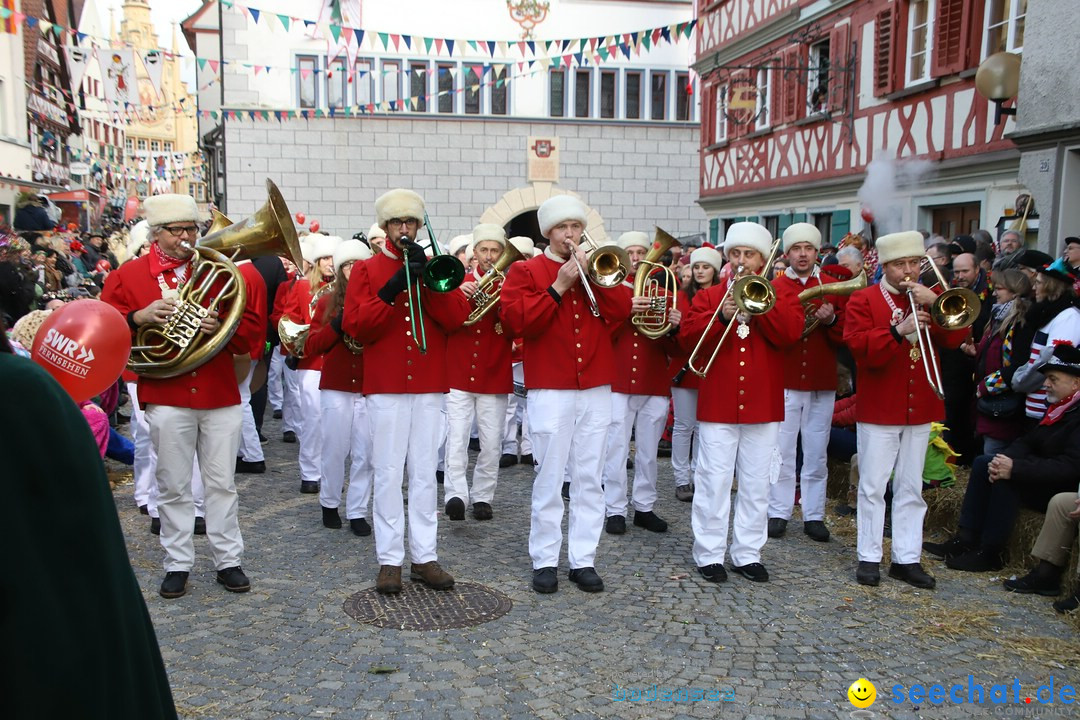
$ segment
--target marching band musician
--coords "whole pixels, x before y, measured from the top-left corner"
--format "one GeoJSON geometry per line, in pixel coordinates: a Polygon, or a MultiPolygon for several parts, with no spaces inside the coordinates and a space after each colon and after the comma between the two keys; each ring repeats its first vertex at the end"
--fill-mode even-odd
{"type": "Polygon", "coordinates": [[[596,290],[596,316],[592,311],[580,271],[587,259],[579,244],[586,225],[588,209],[580,200],[569,195],[558,195],[545,200],[536,212],[541,233],[551,244],[540,256],[512,265],[501,296],[501,320],[510,336],[523,338],[525,381],[529,395],[529,423],[537,468],[533,488],[529,547],[533,568],[532,588],[538,593],[553,593],[558,587],[557,568],[562,540],[561,526],[564,508],[560,492],[565,472],[572,477],[567,539],[571,581],[587,592],[603,591],[604,585],[593,564],[604,520],[604,500],[601,480],[606,432],[611,420],[611,386],[614,361],[610,330],[627,319],[631,310],[630,294],[621,288],[596,290]]]}
{"type": "MultiPolygon", "coordinates": [[[[657,449],[667,421],[670,387],[667,371],[669,349],[676,345],[675,337],[682,312],[669,308],[667,317],[673,329],[668,336],[654,340],[642,334],[630,320],[623,322],[613,333],[615,365],[612,387],[612,416],[607,435],[607,450],[603,476],[606,510],[605,530],[610,534],[624,534],[626,530],[627,490],[627,459],[631,434],[635,437],[634,476],[632,491],[634,510],[633,525],[658,533],[666,532],[669,524],[653,511],[657,496],[657,449]]],[[[619,236],[618,245],[628,252],[633,274],[647,271],[638,265],[645,257],[652,242],[644,232],[630,231],[619,236]]],[[[632,312],[637,313],[650,309],[650,297],[633,297],[632,312]]],[[[623,286],[633,289],[633,275],[629,275],[623,286]]]]}
{"type": "MultiPolygon", "coordinates": [[[[693,555],[698,571],[708,582],[725,582],[724,555],[729,550],[734,571],[755,582],[766,582],[770,578],[759,554],[767,539],[767,511],[770,480],[778,464],[778,437],[784,409],[781,378],[784,351],[798,340],[804,326],[804,316],[795,294],[785,287],[776,287],[776,301],[770,312],[750,317],[738,310],[732,294],[726,289],[739,278],[734,276],[697,294],[682,324],[680,336],[685,348],[692,347],[704,335],[702,346],[712,352],[726,324],[739,323],[718,352],[712,367],[701,381],[697,408],[699,445],[697,481],[692,505],[693,555]],[[730,550],[727,545],[731,485],[736,471],[739,480],[730,550]],[[718,306],[720,321],[705,331],[718,306]]],[[[723,249],[732,268],[742,268],[742,275],[762,273],[773,241],[769,231],[755,222],[736,222],[728,229],[723,249]]]]}
{"type": "Polygon", "coordinates": [[[323,367],[320,380],[320,397],[322,440],[320,500],[323,527],[338,529],[343,526],[339,511],[344,483],[345,461],[351,457],[350,480],[346,501],[346,517],[353,533],[358,536],[369,536],[372,531],[366,519],[372,485],[371,448],[372,440],[366,399],[362,393],[364,369],[363,349],[342,334],[340,325],[329,322],[343,310],[347,286],[355,263],[372,258],[371,250],[360,240],[342,240],[334,249],[333,264],[335,275],[334,290],[318,300],[305,346],[306,355],[323,355],[323,367]]]}
{"type": "MultiPolygon", "coordinates": [[[[155,471],[166,575],[158,592],[166,599],[185,595],[188,576],[194,564],[194,508],[191,488],[193,460],[197,454],[205,487],[207,535],[218,580],[230,592],[247,592],[251,584],[241,568],[243,545],[237,517],[238,499],[234,481],[234,468],[240,434],[241,408],[232,355],[248,353],[265,328],[260,322],[258,309],[249,295],[245,311],[225,350],[194,370],[169,379],[138,378],[139,401],[144,405],[157,460],[155,471]]],[[[192,196],[163,193],[143,200],[144,215],[150,227],[151,253],[122,265],[107,278],[102,299],[117,308],[127,319],[133,333],[146,324],[164,324],[178,307],[183,283],[192,276],[194,248],[198,235],[199,211],[192,196]]],[[[201,320],[201,332],[212,336],[221,325],[216,311],[201,320]]]]}
{"type": "Polygon", "coordinates": [[[917,282],[924,253],[923,238],[920,232],[902,232],[881,236],[875,243],[883,275],[879,283],[854,293],[846,304],[844,340],[856,360],[859,388],[856,410],[859,479],[858,494],[858,584],[875,586],[879,583],[886,487],[892,475],[892,562],[888,575],[920,588],[933,589],[936,580],[921,568],[922,531],[926,505],[922,495],[923,469],[932,422],[944,417],[944,404],[929,382],[919,356],[928,350],[917,343],[916,320],[907,294],[910,290],[916,300],[919,326],[929,329],[935,346],[957,348],[967,334],[966,329],[947,332],[932,324],[925,307],[933,304],[937,293],[917,282]]]}
{"type": "MultiPolygon", "coordinates": [[[[297,388],[300,402],[299,464],[301,476],[300,492],[307,494],[319,493],[322,453],[321,406],[319,385],[324,356],[305,352],[299,359],[296,369],[297,388]]],[[[341,237],[314,234],[308,237],[308,255],[311,265],[303,277],[294,284],[286,300],[284,315],[295,323],[306,325],[311,323],[313,299],[333,280],[333,253],[341,237]]]]}
{"type": "MultiPolygon", "coordinates": [[[[500,468],[510,467],[519,463],[533,465],[532,446],[528,425],[527,402],[524,381],[523,358],[523,345],[520,339],[515,338],[512,343],[511,350],[513,390],[509,395],[504,427],[502,455],[499,464],[500,468]]],[[[510,237],[509,241],[522,255],[522,261],[532,259],[534,246],[530,238],[523,236],[510,237]]]]}
{"type": "Polygon", "coordinates": [[[463,325],[471,309],[463,292],[435,293],[423,285],[420,279],[426,261],[423,250],[415,241],[425,211],[423,199],[412,190],[394,189],[377,198],[375,205],[378,225],[388,234],[383,250],[369,261],[354,265],[346,295],[343,317],[332,321],[364,346],[365,364],[363,391],[367,399],[370,421],[379,441],[373,443],[374,498],[373,511],[377,558],[381,566],[375,588],[380,593],[398,593],[401,589],[401,568],[404,558],[404,514],[401,479],[407,458],[409,474],[409,545],[412,561],[410,577],[440,591],[453,587],[454,578],[437,563],[436,538],[438,521],[436,471],[438,446],[446,428],[440,420],[444,393],[448,390],[446,374],[446,336],[463,325]],[[421,353],[417,338],[422,327],[427,340],[426,353],[421,353]]]}
{"type": "MultiPolygon", "coordinates": [[[[785,413],[779,432],[781,462],[779,480],[770,488],[768,530],[770,539],[783,536],[792,513],[795,497],[796,449],[801,437],[802,465],[800,473],[801,507],[804,533],[814,541],[827,542],[830,536],[824,522],[827,478],[827,448],[830,435],[837,383],[835,347],[843,342],[842,309],[828,300],[816,299],[811,301],[818,326],[785,352],[783,366],[785,413]]],[[[795,223],[785,230],[782,237],[788,268],[772,283],[778,287],[786,287],[796,294],[835,279],[819,273],[816,262],[821,245],[821,232],[810,223],[795,223]]]]}
{"type": "MultiPolygon", "coordinates": [[[[452,522],[464,520],[466,506],[471,502],[475,520],[490,520],[493,515],[491,504],[496,488],[508,394],[512,391],[511,337],[503,328],[496,303],[479,321],[450,335],[447,340],[447,363],[453,370],[449,378],[450,389],[446,399],[448,430],[445,455],[446,472],[444,490],[446,514],[452,522]],[[481,447],[473,470],[473,487],[470,495],[466,474],[470,433],[475,418],[481,447]]],[[[481,223],[473,230],[473,254],[479,261],[478,267],[467,274],[461,289],[469,299],[474,297],[479,283],[503,254],[507,240],[504,229],[500,225],[481,223]]],[[[485,289],[489,295],[499,291],[499,284],[494,284],[485,289]]]]}
{"type": "MultiPolygon", "coordinates": [[[[295,443],[300,429],[298,386],[295,375],[296,371],[286,362],[288,355],[284,343],[279,342],[277,349],[273,350],[268,377],[270,402],[275,406],[273,417],[282,420],[282,442],[295,443]]],[[[283,262],[289,280],[280,284],[277,289],[269,322],[276,328],[285,310],[285,306],[292,289],[300,278],[299,269],[290,261],[284,258],[283,262]]],[[[301,254],[308,254],[308,244],[305,238],[300,241],[301,254]]]]}
{"type": "Polygon", "coordinates": [[[234,360],[240,395],[240,403],[242,411],[241,436],[235,467],[235,473],[261,474],[265,472],[265,458],[251,405],[251,384],[255,369],[264,354],[266,341],[267,303],[267,287],[262,275],[251,260],[243,260],[236,263],[246,286],[249,304],[255,303],[263,329],[254,340],[249,353],[235,356],[234,360]]]}

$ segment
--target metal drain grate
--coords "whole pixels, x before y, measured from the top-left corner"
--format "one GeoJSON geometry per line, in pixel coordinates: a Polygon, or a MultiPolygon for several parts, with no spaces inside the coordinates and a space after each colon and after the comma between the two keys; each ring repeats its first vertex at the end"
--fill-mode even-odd
{"type": "Polygon", "coordinates": [[[435,591],[422,584],[405,581],[400,595],[381,595],[372,588],[355,593],[345,601],[343,608],[347,614],[362,623],[381,627],[405,630],[434,630],[476,626],[503,616],[512,608],[512,602],[509,597],[493,589],[470,583],[457,583],[450,591],[435,591]]]}

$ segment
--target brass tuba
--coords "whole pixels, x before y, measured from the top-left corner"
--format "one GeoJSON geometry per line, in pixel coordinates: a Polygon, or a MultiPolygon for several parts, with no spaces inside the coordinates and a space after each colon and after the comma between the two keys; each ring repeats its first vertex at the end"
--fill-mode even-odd
{"type": "Polygon", "coordinates": [[[501,283],[505,281],[507,268],[514,262],[523,259],[521,252],[511,243],[507,242],[502,253],[498,259],[480,281],[477,288],[470,301],[474,307],[464,325],[469,326],[473,325],[495,306],[501,296],[501,285],[497,288],[493,288],[496,282],[501,283]]]}
{"type": "Polygon", "coordinates": [[[799,302],[804,306],[805,318],[805,326],[801,337],[805,338],[816,328],[819,322],[815,316],[816,308],[809,302],[819,297],[830,296],[848,296],[859,290],[864,289],[867,285],[867,275],[865,268],[856,276],[843,282],[825,283],[801,291],[798,295],[799,302]]]}
{"type": "MultiPolygon", "coordinates": [[[[279,320],[277,328],[281,345],[289,355],[301,358],[304,356],[304,349],[307,337],[310,331],[310,323],[305,324],[295,322],[283,315],[279,320]]],[[[318,303],[321,298],[334,290],[335,282],[331,281],[321,287],[312,295],[309,305],[309,315],[313,316],[318,303]]]]}
{"type": "Polygon", "coordinates": [[[659,262],[660,258],[678,243],[677,239],[656,226],[653,244],[644,258],[639,263],[635,273],[634,288],[634,297],[650,297],[650,308],[646,311],[634,314],[630,320],[642,335],[654,339],[661,337],[672,329],[668,318],[667,288],[671,288],[671,311],[677,308],[678,281],[672,270],[659,262]],[[656,278],[657,274],[663,278],[663,282],[656,278]]]}
{"type": "Polygon", "coordinates": [[[234,263],[240,260],[273,254],[299,259],[300,253],[298,241],[289,211],[275,185],[267,179],[268,200],[261,209],[241,222],[230,224],[207,235],[196,243],[190,278],[177,289],[179,306],[164,324],[148,324],[138,328],[127,367],[141,376],[158,379],[171,378],[196,369],[207,362],[226,346],[238,326],[246,306],[247,292],[242,276],[234,263]],[[201,321],[226,303],[229,307],[217,330],[211,336],[201,333],[201,321]]]}

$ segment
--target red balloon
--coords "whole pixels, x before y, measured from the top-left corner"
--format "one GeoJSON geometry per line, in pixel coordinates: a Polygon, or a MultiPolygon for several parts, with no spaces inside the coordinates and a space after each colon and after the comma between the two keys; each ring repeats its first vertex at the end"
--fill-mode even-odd
{"type": "Polygon", "coordinates": [[[118,379],[128,360],[131,346],[131,334],[126,321],[116,309],[102,301],[87,299],[69,303],[51,313],[42,324],[35,337],[31,350],[32,358],[48,371],[64,388],[77,404],[104,391],[118,379]]]}
{"type": "Polygon", "coordinates": [[[303,225],[306,219],[305,214],[301,212],[297,212],[295,215],[295,218],[298,224],[303,225]]]}
{"type": "Polygon", "coordinates": [[[863,207],[861,211],[861,216],[864,221],[868,223],[874,222],[874,217],[873,213],[869,207],[863,207]]]}
{"type": "Polygon", "coordinates": [[[310,232],[314,233],[319,231],[320,227],[320,223],[317,221],[313,221],[309,226],[310,232]]]}

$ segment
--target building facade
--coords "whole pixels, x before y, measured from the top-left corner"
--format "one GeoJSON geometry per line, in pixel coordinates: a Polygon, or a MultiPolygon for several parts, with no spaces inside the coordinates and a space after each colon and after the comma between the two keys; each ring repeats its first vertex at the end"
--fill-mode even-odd
{"type": "MultiPolygon", "coordinates": [[[[0,113],[0,222],[10,225],[12,221],[17,197],[20,191],[38,189],[32,178],[33,159],[28,132],[27,96],[24,40],[24,26],[14,21],[13,17],[0,22],[0,113]]],[[[0,0],[0,6],[15,12],[21,12],[21,3],[17,0],[0,0]]]]}

